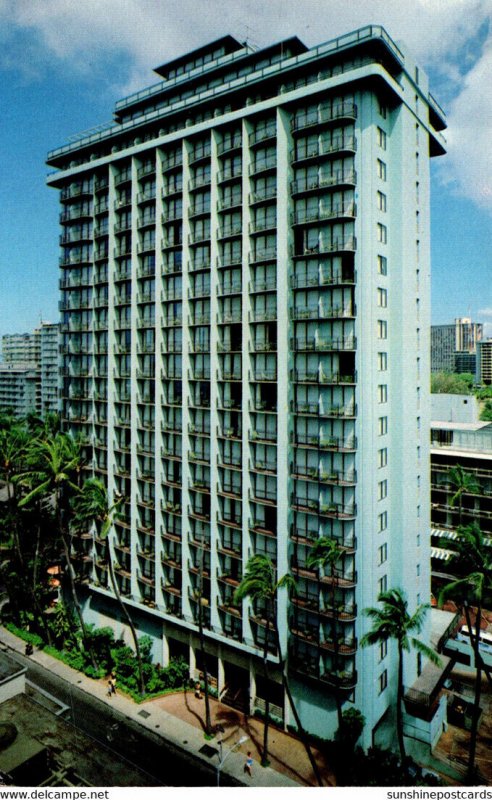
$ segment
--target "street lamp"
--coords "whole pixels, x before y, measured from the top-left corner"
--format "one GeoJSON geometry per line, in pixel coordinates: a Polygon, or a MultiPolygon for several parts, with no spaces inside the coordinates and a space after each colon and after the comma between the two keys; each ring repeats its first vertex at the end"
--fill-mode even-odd
{"type": "Polygon", "coordinates": [[[219,762],[217,766],[217,786],[220,786],[220,776],[221,770],[229,754],[233,752],[245,742],[248,740],[249,736],[242,736],[233,746],[226,751],[225,755],[223,755],[223,743],[222,739],[218,741],[219,749],[219,762]]]}

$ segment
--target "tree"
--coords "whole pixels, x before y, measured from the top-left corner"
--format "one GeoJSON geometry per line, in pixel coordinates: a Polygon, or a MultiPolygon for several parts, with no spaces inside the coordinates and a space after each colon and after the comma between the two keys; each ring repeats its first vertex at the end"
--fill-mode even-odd
{"type": "Polygon", "coordinates": [[[119,591],[114,572],[114,561],[112,551],[112,542],[110,534],[114,521],[119,517],[119,510],[124,501],[124,497],[120,497],[111,505],[106,488],[98,478],[89,478],[84,483],[80,492],[72,500],[72,506],[75,513],[73,524],[76,529],[83,529],[95,523],[99,539],[106,542],[106,552],[109,575],[114,594],[127,621],[130,628],[133,640],[138,664],[140,687],[141,694],[145,695],[145,684],[143,666],[137,634],[133,621],[119,591]]]}
{"type": "Polygon", "coordinates": [[[397,734],[402,764],[406,758],[403,729],[403,697],[404,693],[403,674],[403,654],[413,648],[437,665],[441,664],[440,659],[434,651],[412,634],[417,634],[421,631],[429,604],[420,604],[412,616],[408,611],[408,603],[402,588],[393,588],[388,591],[380,593],[377,601],[382,604],[382,608],[371,607],[364,609],[363,613],[373,621],[373,628],[361,638],[361,647],[379,644],[393,639],[397,642],[398,656],[397,701],[396,708],[397,734]]]}
{"type": "MultiPolygon", "coordinates": [[[[344,552],[344,548],[338,544],[337,540],[326,537],[322,537],[317,540],[308,553],[307,564],[308,568],[324,569],[328,568],[331,581],[331,589],[332,633],[334,647],[333,670],[336,675],[339,670],[340,660],[339,655],[338,624],[339,620],[338,607],[336,595],[337,584],[336,575],[336,566],[344,552]]],[[[343,721],[341,697],[337,687],[334,691],[337,710],[338,726],[338,735],[342,736],[343,721]]]]}
{"type": "Polygon", "coordinates": [[[95,670],[97,667],[88,638],[82,611],[76,588],[76,577],[71,558],[71,543],[69,527],[70,508],[69,503],[70,494],[79,491],[76,481],[81,473],[82,463],[79,446],[69,434],[59,433],[50,439],[33,439],[27,453],[27,470],[18,477],[19,483],[28,491],[19,502],[19,507],[26,507],[43,499],[52,502],[53,506],[56,528],[62,542],[73,602],[79,622],[83,643],[90,655],[95,670]]]}
{"type": "Polygon", "coordinates": [[[447,475],[448,480],[454,492],[450,500],[450,504],[454,507],[458,503],[458,524],[460,527],[462,522],[463,498],[464,494],[477,494],[481,487],[472,474],[468,472],[459,464],[454,467],[449,468],[447,475]]]}
{"type": "Polygon", "coordinates": [[[41,522],[40,514],[37,515],[36,528],[36,548],[33,561],[33,573],[31,582],[21,536],[22,522],[20,512],[21,504],[18,499],[17,480],[25,466],[25,462],[28,454],[28,434],[24,427],[13,422],[10,425],[6,424],[0,431],[0,473],[6,484],[7,492],[8,524],[12,529],[12,536],[15,554],[15,567],[23,585],[31,596],[33,610],[40,624],[44,628],[49,644],[51,640],[49,628],[44,617],[37,592],[37,569],[38,565],[41,522]]]}
{"type": "Polygon", "coordinates": [[[204,632],[203,615],[205,598],[203,596],[204,568],[205,546],[204,536],[202,536],[199,565],[199,585],[196,591],[199,636],[200,650],[204,680],[204,695],[205,717],[205,733],[208,737],[212,735],[212,726],[210,706],[209,683],[207,664],[207,657],[204,632]]]}
{"type": "Polygon", "coordinates": [[[289,591],[295,591],[295,579],[288,573],[277,581],[275,568],[270,558],[261,554],[257,554],[249,558],[243,578],[234,595],[234,602],[239,602],[247,597],[262,604],[265,610],[266,622],[265,640],[263,654],[264,673],[267,690],[267,696],[265,700],[265,717],[264,738],[262,756],[262,764],[268,764],[269,697],[268,688],[269,673],[268,658],[270,639],[270,629],[274,635],[274,642],[278,655],[282,681],[300,736],[305,748],[318,784],[323,786],[321,777],[293,699],[286,673],[284,659],[282,655],[276,612],[276,604],[278,591],[285,588],[289,591]]]}
{"type": "Polygon", "coordinates": [[[474,376],[470,373],[460,373],[462,374],[443,372],[439,372],[431,374],[431,393],[467,394],[468,395],[472,394],[472,389],[474,381],[474,376]]]}
{"type": "Polygon", "coordinates": [[[468,769],[468,778],[472,783],[475,773],[475,762],[481,694],[482,672],[484,668],[490,681],[490,671],[485,667],[480,651],[480,625],[484,597],[492,588],[492,558],[490,548],[485,542],[482,530],[474,523],[468,526],[457,528],[457,538],[450,545],[455,549],[451,560],[458,577],[442,589],[439,598],[439,605],[443,603],[446,597],[453,596],[461,602],[464,608],[472,648],[474,655],[475,677],[474,710],[470,738],[468,769]],[[476,605],[475,627],[471,625],[470,602],[476,605]]]}

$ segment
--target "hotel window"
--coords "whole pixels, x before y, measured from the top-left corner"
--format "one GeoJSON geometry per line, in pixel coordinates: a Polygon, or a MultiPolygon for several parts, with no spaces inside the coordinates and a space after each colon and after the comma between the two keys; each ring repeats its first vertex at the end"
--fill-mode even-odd
{"type": "Polygon", "coordinates": [[[377,326],[378,338],[381,339],[387,339],[387,321],[385,320],[378,320],[377,322],[377,326]]]}
{"type": "Polygon", "coordinates": [[[384,575],[379,579],[378,584],[378,595],[387,591],[387,575],[384,575]]]}
{"type": "Polygon", "coordinates": [[[377,130],[377,142],[378,146],[382,148],[384,150],[386,150],[387,142],[387,137],[385,132],[382,128],[378,127],[377,130]]]}
{"type": "Polygon", "coordinates": [[[383,480],[378,482],[378,501],[385,499],[387,497],[387,493],[388,485],[387,480],[383,480]]]}
{"type": "Polygon", "coordinates": [[[388,433],[388,418],[385,416],[383,416],[378,418],[378,435],[380,436],[384,435],[388,433]]]}
{"type": "Polygon", "coordinates": [[[382,448],[378,450],[378,468],[382,468],[386,466],[387,466],[388,460],[387,448],[382,448]]]}
{"type": "Polygon", "coordinates": [[[378,242],[385,244],[387,243],[387,230],[386,226],[381,223],[377,223],[377,238],[378,242]]]}
{"type": "Polygon", "coordinates": [[[377,259],[377,263],[378,273],[382,275],[387,275],[387,258],[381,255],[378,255],[377,259]]]}
{"type": "Polygon", "coordinates": [[[385,194],[379,191],[377,193],[377,202],[378,210],[382,212],[386,212],[387,210],[387,198],[385,194]]]}
{"type": "Polygon", "coordinates": [[[381,384],[383,385],[378,385],[378,402],[381,403],[386,403],[388,398],[387,385],[385,384],[381,384]]]}
{"type": "Polygon", "coordinates": [[[387,529],[387,525],[388,517],[387,511],[384,511],[378,515],[378,532],[382,532],[387,529]]]}
{"type": "Polygon", "coordinates": [[[387,306],[387,290],[382,288],[378,288],[377,293],[378,306],[381,307],[386,308],[387,306]]]}
{"type": "Polygon", "coordinates": [[[380,159],[377,159],[377,172],[378,178],[379,178],[384,181],[386,181],[387,177],[387,172],[386,163],[380,159]]]}
{"type": "Polygon", "coordinates": [[[380,352],[377,354],[378,358],[378,370],[381,371],[387,371],[388,361],[388,357],[387,359],[388,354],[385,352],[380,352]]]}
{"type": "Polygon", "coordinates": [[[387,640],[383,640],[380,644],[380,659],[381,661],[386,657],[388,650],[387,640]]]}
{"type": "Polygon", "coordinates": [[[378,565],[380,565],[387,561],[388,548],[386,543],[385,543],[378,548],[378,565]]]}
{"type": "Polygon", "coordinates": [[[388,677],[387,670],[384,670],[381,674],[379,678],[379,694],[380,694],[387,688],[388,682],[388,677]]]}

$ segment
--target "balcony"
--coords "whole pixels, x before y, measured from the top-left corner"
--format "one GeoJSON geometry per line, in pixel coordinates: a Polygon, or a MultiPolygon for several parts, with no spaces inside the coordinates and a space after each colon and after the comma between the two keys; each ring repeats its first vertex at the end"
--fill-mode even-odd
{"type": "Polygon", "coordinates": [[[355,170],[337,170],[330,175],[322,176],[317,176],[291,181],[291,192],[293,196],[300,194],[309,193],[313,191],[328,190],[335,187],[342,186],[346,186],[355,187],[357,183],[357,174],[355,170]]]}
{"type": "Polygon", "coordinates": [[[241,281],[238,281],[228,284],[219,285],[217,288],[217,296],[228,296],[237,294],[241,294],[242,290],[242,285],[241,281]]]}
{"type": "Polygon", "coordinates": [[[276,170],[277,166],[277,161],[275,157],[273,158],[263,158],[255,159],[255,161],[249,165],[249,175],[251,176],[267,172],[271,172],[276,170]]]}
{"type": "Polygon", "coordinates": [[[293,118],[291,122],[291,128],[293,133],[305,130],[312,127],[316,127],[331,123],[337,123],[342,120],[353,121],[357,118],[357,108],[356,104],[349,102],[342,102],[329,107],[323,108],[317,111],[299,115],[293,118]]]}
{"type": "Polygon", "coordinates": [[[222,169],[217,174],[217,183],[222,184],[229,181],[240,180],[243,174],[241,164],[238,167],[222,169]]]}
{"type": "Polygon", "coordinates": [[[249,261],[250,265],[263,263],[264,262],[276,260],[277,256],[277,251],[276,247],[269,247],[256,250],[254,252],[249,254],[249,261]]]}
{"type": "Polygon", "coordinates": [[[260,128],[256,131],[252,132],[249,136],[249,143],[250,147],[261,144],[270,140],[272,141],[276,139],[276,126],[271,127],[264,127],[260,128]]]}
{"type": "Polygon", "coordinates": [[[291,435],[291,443],[297,446],[312,448],[321,450],[345,452],[354,452],[357,448],[357,440],[355,436],[343,438],[334,436],[324,436],[320,434],[309,434],[294,432],[291,435]]]}
{"type": "Polygon", "coordinates": [[[242,138],[240,133],[224,140],[217,145],[217,154],[220,155],[234,151],[241,150],[242,146],[242,138]]]}
{"type": "Polygon", "coordinates": [[[311,351],[318,352],[349,351],[356,350],[357,344],[356,336],[350,335],[345,337],[324,339],[324,338],[314,336],[306,338],[295,338],[291,339],[291,348],[295,351],[311,351]]]}
{"type": "Polygon", "coordinates": [[[346,657],[354,655],[357,650],[357,638],[344,637],[342,636],[336,641],[331,638],[328,638],[320,641],[319,645],[321,649],[326,650],[341,657],[346,657]]]}
{"type": "Polygon", "coordinates": [[[240,221],[239,223],[230,225],[224,225],[218,229],[217,234],[217,240],[232,238],[237,237],[242,235],[242,224],[240,221]]]}
{"type": "Polygon", "coordinates": [[[297,149],[293,148],[290,153],[290,157],[293,164],[304,163],[302,162],[313,161],[317,162],[324,157],[327,157],[341,153],[345,153],[354,154],[357,149],[357,142],[354,136],[335,137],[331,142],[325,142],[322,144],[314,143],[308,147],[301,149],[297,149]]]}
{"type": "Polygon", "coordinates": [[[249,500],[257,503],[275,506],[277,501],[277,493],[275,488],[270,489],[260,486],[253,486],[249,493],[249,500]]]}
{"type": "Polygon", "coordinates": [[[337,372],[326,374],[321,369],[313,370],[303,370],[295,369],[291,371],[291,381],[302,384],[335,385],[346,385],[355,384],[357,380],[357,372],[349,375],[342,375],[337,372]]]}
{"type": "Polygon", "coordinates": [[[299,252],[292,248],[290,252],[293,258],[307,258],[307,257],[327,255],[340,252],[355,252],[357,248],[356,238],[353,236],[335,237],[330,241],[324,241],[310,247],[305,247],[299,252]]]}
{"type": "Polygon", "coordinates": [[[317,223],[338,218],[343,219],[352,219],[356,217],[357,208],[355,203],[347,203],[349,204],[335,206],[330,209],[318,209],[309,212],[305,211],[295,213],[291,217],[291,225],[307,225],[313,223],[317,223]]]}
{"type": "Polygon", "coordinates": [[[291,465],[290,470],[293,478],[311,481],[330,485],[353,486],[357,483],[357,476],[355,470],[341,471],[334,471],[326,472],[318,467],[309,467],[301,465],[291,465]]]}
{"type": "Polygon", "coordinates": [[[259,459],[255,459],[254,461],[250,461],[248,465],[249,470],[253,472],[257,472],[263,474],[276,475],[277,471],[277,462],[259,459]]]}
{"type": "Polygon", "coordinates": [[[276,185],[272,185],[249,194],[248,200],[250,205],[256,205],[276,199],[277,195],[277,189],[276,185]]]}
{"type": "Polygon", "coordinates": [[[311,275],[307,273],[296,275],[292,275],[290,281],[292,288],[297,289],[304,289],[314,287],[314,288],[328,286],[332,286],[355,285],[356,281],[356,273],[346,275],[338,271],[327,274],[315,274],[311,275]]]}
{"type": "Polygon", "coordinates": [[[295,494],[291,496],[291,506],[293,510],[300,511],[306,513],[313,513],[320,516],[324,516],[335,519],[348,520],[353,520],[356,516],[356,504],[324,503],[317,499],[304,497],[295,494]]]}
{"type": "Polygon", "coordinates": [[[164,156],[162,163],[162,171],[164,172],[175,169],[182,166],[183,162],[182,154],[181,150],[171,155],[164,156]]]}
{"type": "Polygon", "coordinates": [[[269,322],[277,320],[277,311],[276,307],[275,307],[249,312],[248,318],[250,322],[255,323],[269,322]]]}
{"type": "Polygon", "coordinates": [[[156,168],[154,163],[147,163],[137,169],[137,178],[140,179],[146,176],[155,174],[156,168]]]}
{"type": "Polygon", "coordinates": [[[277,382],[277,371],[276,367],[271,369],[257,369],[249,372],[248,377],[249,382],[277,382]]]}
{"type": "Polygon", "coordinates": [[[355,403],[349,403],[345,405],[325,406],[317,402],[313,403],[291,403],[291,411],[298,416],[306,416],[318,418],[335,418],[352,419],[356,417],[357,413],[357,408],[355,403]]]}

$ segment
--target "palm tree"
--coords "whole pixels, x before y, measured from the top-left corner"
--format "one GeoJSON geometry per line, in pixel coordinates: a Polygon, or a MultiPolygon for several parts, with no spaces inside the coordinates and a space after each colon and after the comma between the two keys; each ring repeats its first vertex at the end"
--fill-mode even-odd
{"type": "MultiPolygon", "coordinates": [[[[323,569],[328,568],[331,582],[331,604],[333,617],[332,632],[334,647],[334,657],[333,662],[334,673],[337,674],[339,670],[338,611],[337,604],[336,591],[338,583],[336,579],[336,566],[344,552],[344,548],[338,544],[337,540],[326,537],[321,537],[314,544],[308,553],[307,564],[308,568],[312,568],[323,569]]],[[[337,687],[334,692],[335,700],[337,709],[338,727],[338,735],[342,736],[343,720],[341,698],[337,687]]]]}
{"type": "Polygon", "coordinates": [[[32,599],[33,610],[45,632],[49,643],[51,643],[50,631],[42,612],[37,590],[37,568],[38,564],[41,523],[40,515],[38,513],[36,526],[37,532],[33,568],[32,583],[28,578],[28,571],[20,532],[21,522],[19,511],[21,505],[18,501],[17,480],[24,467],[28,451],[28,434],[24,427],[11,423],[0,430],[0,474],[5,481],[7,489],[7,503],[9,511],[9,523],[12,527],[12,533],[17,569],[22,577],[22,584],[27,587],[32,599]]]}
{"type": "Polygon", "coordinates": [[[209,679],[207,665],[207,657],[204,632],[203,615],[204,604],[205,600],[203,596],[204,567],[205,549],[205,544],[204,537],[202,536],[200,552],[199,569],[199,584],[198,588],[195,592],[195,596],[197,601],[197,610],[200,650],[204,680],[205,727],[205,733],[208,737],[212,735],[212,726],[210,705],[209,684],[209,679]]]}
{"type": "Polygon", "coordinates": [[[450,500],[450,505],[454,507],[458,502],[458,525],[461,526],[462,522],[463,498],[464,494],[477,494],[481,487],[472,474],[468,473],[459,463],[454,467],[449,468],[447,474],[447,478],[454,492],[450,500]]]}
{"type": "Polygon", "coordinates": [[[490,670],[484,665],[480,650],[480,625],[484,597],[492,588],[492,560],[490,548],[485,542],[483,534],[476,522],[468,526],[458,528],[456,540],[451,544],[454,549],[452,561],[459,576],[442,589],[438,600],[441,606],[447,596],[454,596],[461,600],[464,609],[472,647],[474,655],[475,677],[474,710],[471,730],[468,769],[468,777],[471,783],[474,777],[482,678],[482,673],[484,669],[490,682],[491,680],[490,670]],[[476,615],[474,629],[471,624],[470,601],[476,605],[476,615]]]}
{"type": "Polygon", "coordinates": [[[269,701],[268,682],[269,678],[268,659],[270,629],[274,635],[274,643],[277,649],[282,680],[295,721],[318,784],[323,785],[317,765],[311,751],[308,740],[293,699],[286,673],[284,659],[282,655],[280,639],[276,615],[276,605],[278,590],[285,588],[289,591],[295,591],[295,579],[288,573],[277,581],[275,568],[270,558],[261,554],[256,554],[249,559],[243,579],[234,594],[234,602],[239,602],[248,597],[252,600],[261,603],[265,610],[266,622],[265,640],[263,654],[264,673],[266,686],[264,738],[262,756],[262,765],[268,765],[268,757],[269,701]]]}
{"type": "Polygon", "coordinates": [[[101,481],[94,477],[86,480],[83,485],[80,493],[73,498],[72,507],[75,513],[73,524],[76,529],[84,529],[94,523],[96,526],[99,539],[106,540],[106,550],[109,575],[114,594],[127,621],[130,628],[133,640],[138,664],[140,687],[141,694],[145,695],[145,684],[142,660],[136,630],[132,619],[119,591],[114,572],[114,561],[112,553],[112,542],[110,534],[114,521],[119,517],[119,510],[125,499],[121,496],[111,505],[106,488],[101,481]]]}
{"type": "Polygon", "coordinates": [[[70,510],[68,501],[70,494],[78,491],[78,486],[74,481],[81,472],[81,462],[80,447],[69,434],[60,433],[49,439],[33,439],[28,450],[27,459],[29,468],[22,474],[18,476],[19,481],[28,491],[19,502],[19,507],[24,507],[43,499],[49,499],[53,503],[56,528],[62,542],[70,584],[73,603],[79,620],[83,643],[91,658],[92,666],[97,669],[92,648],[90,644],[76,587],[76,577],[71,558],[71,540],[69,531],[68,518],[70,510]]]}
{"type": "Polygon", "coordinates": [[[404,693],[403,674],[403,653],[408,652],[413,648],[437,665],[441,662],[436,653],[423,642],[411,634],[420,633],[429,604],[420,604],[412,616],[408,611],[408,604],[404,591],[399,588],[393,588],[388,591],[380,593],[377,601],[382,604],[382,608],[371,607],[364,609],[364,614],[373,620],[373,628],[362,637],[361,642],[362,647],[381,643],[393,639],[397,641],[398,662],[397,703],[396,707],[397,719],[397,734],[402,764],[406,758],[403,728],[403,697],[404,693]]]}

